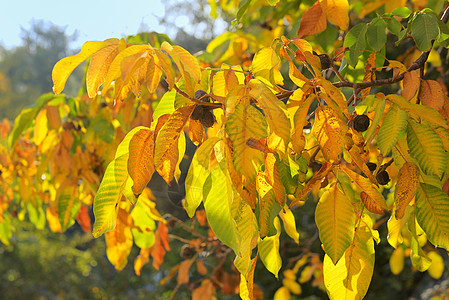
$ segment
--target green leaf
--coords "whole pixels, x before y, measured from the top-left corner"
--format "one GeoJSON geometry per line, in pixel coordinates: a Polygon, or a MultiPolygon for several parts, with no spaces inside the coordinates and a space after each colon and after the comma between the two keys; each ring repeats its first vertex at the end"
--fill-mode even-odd
{"type": "Polygon", "coordinates": [[[449,214],[447,213],[449,210],[449,196],[439,188],[429,184],[421,183],[418,187],[416,197],[416,213],[417,221],[427,235],[430,242],[437,247],[441,247],[449,251],[449,214]]]}
{"type": "Polygon", "coordinates": [[[408,7],[401,7],[393,10],[391,14],[394,16],[398,16],[403,18],[407,18],[412,12],[408,7]]]}
{"type": "Polygon", "coordinates": [[[355,67],[357,65],[358,59],[365,49],[366,45],[365,39],[368,25],[364,23],[359,23],[350,30],[346,36],[344,43],[344,47],[349,47],[351,51],[345,52],[345,56],[351,66],[355,67]]]}
{"type": "Polygon", "coordinates": [[[135,227],[131,228],[135,243],[139,248],[144,249],[151,247],[155,243],[155,238],[154,231],[156,227],[156,224],[152,217],[148,215],[143,204],[139,200],[134,207],[130,214],[133,220],[133,223],[135,227]]]}
{"type": "Polygon", "coordinates": [[[204,198],[203,202],[208,222],[212,230],[219,240],[229,247],[233,249],[236,254],[238,254],[240,241],[240,237],[237,230],[236,224],[231,214],[231,206],[233,194],[232,185],[227,171],[225,161],[216,166],[212,171],[206,180],[203,187],[204,198]]]}
{"type": "Polygon", "coordinates": [[[400,109],[396,106],[391,107],[386,116],[379,131],[377,138],[378,145],[382,155],[386,156],[391,150],[397,142],[402,132],[405,131],[407,124],[408,114],[404,111],[400,109]]]}
{"type": "Polygon", "coordinates": [[[4,221],[0,222],[0,241],[7,246],[10,245],[10,238],[12,237],[11,224],[10,218],[8,214],[3,214],[3,220],[4,221]]]}
{"type": "Polygon", "coordinates": [[[425,13],[421,14],[418,14],[413,21],[411,25],[412,25],[411,34],[413,37],[417,46],[420,51],[428,51],[432,45],[431,41],[437,38],[439,33],[439,29],[437,19],[435,15],[430,13],[425,13]]]}
{"type": "Polygon", "coordinates": [[[261,259],[267,270],[274,274],[277,279],[278,277],[278,273],[282,265],[282,259],[279,253],[279,237],[281,229],[280,222],[277,216],[274,220],[274,224],[277,233],[273,236],[262,238],[264,239],[259,239],[258,246],[259,244],[259,254],[261,259]]]}
{"type": "Polygon", "coordinates": [[[203,187],[206,180],[210,173],[209,166],[210,160],[210,156],[214,146],[220,139],[217,137],[211,137],[204,142],[196,151],[191,162],[186,178],[185,183],[186,195],[185,200],[183,203],[185,209],[189,217],[192,218],[197,208],[200,204],[203,199],[203,187]]]}
{"type": "Polygon", "coordinates": [[[237,22],[239,22],[247,10],[249,6],[250,5],[252,0],[242,0],[244,1],[240,1],[238,10],[237,15],[237,22]]]}
{"type": "Polygon", "coordinates": [[[411,119],[408,120],[407,135],[407,142],[410,149],[410,154],[418,163],[421,169],[427,174],[434,174],[441,177],[447,166],[448,161],[447,158],[447,153],[445,152],[443,144],[439,136],[427,125],[418,123],[411,119]]]}
{"type": "Polygon", "coordinates": [[[375,18],[372,22],[368,24],[367,33],[367,41],[371,48],[376,51],[380,51],[381,48],[385,46],[387,38],[386,33],[386,29],[387,25],[385,21],[381,18],[375,18]]]}
{"type": "Polygon", "coordinates": [[[388,18],[387,23],[387,27],[390,32],[397,36],[399,36],[400,33],[402,29],[402,26],[400,22],[395,18],[391,17],[392,18],[388,18]]]}
{"type": "Polygon", "coordinates": [[[128,177],[127,166],[128,155],[125,154],[113,160],[108,166],[102,181],[95,197],[93,206],[93,210],[95,217],[95,221],[92,234],[96,238],[102,235],[102,234],[115,228],[118,209],[118,204],[121,198],[126,181],[128,177]]]}
{"type": "Polygon", "coordinates": [[[449,29],[446,23],[444,23],[439,19],[437,20],[440,32],[440,34],[438,38],[438,43],[439,41],[440,45],[447,48],[449,45],[449,29]]]}
{"type": "Polygon", "coordinates": [[[320,239],[323,244],[325,252],[331,259],[334,264],[336,264],[351,244],[354,236],[355,214],[353,206],[350,200],[334,185],[322,195],[317,205],[315,213],[315,219],[319,232],[320,239]]]}

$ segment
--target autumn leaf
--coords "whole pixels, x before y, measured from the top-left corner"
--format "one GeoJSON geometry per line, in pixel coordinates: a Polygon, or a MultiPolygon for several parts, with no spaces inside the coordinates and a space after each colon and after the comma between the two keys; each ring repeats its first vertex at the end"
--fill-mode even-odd
{"type": "Polygon", "coordinates": [[[246,144],[249,138],[259,139],[267,137],[267,124],[265,119],[260,111],[250,105],[237,104],[234,113],[230,115],[226,123],[226,131],[232,141],[234,150],[233,156],[233,160],[236,171],[248,178],[250,180],[255,179],[258,169],[263,162],[264,154],[258,150],[253,149],[246,144]]]}
{"type": "Polygon", "coordinates": [[[419,170],[417,166],[410,162],[408,162],[403,165],[399,171],[398,180],[395,190],[395,194],[394,195],[396,208],[395,215],[396,219],[401,219],[404,215],[405,210],[406,208],[414,197],[419,183],[418,174],[419,176],[419,170]]]}
{"type": "Polygon", "coordinates": [[[335,25],[339,27],[343,30],[347,30],[349,23],[349,7],[348,0],[319,0],[320,3],[323,9],[326,14],[327,19],[330,23],[335,25]]]}
{"type": "Polygon", "coordinates": [[[52,72],[53,88],[54,93],[57,94],[61,93],[64,88],[66,82],[68,78],[75,68],[93,54],[109,45],[109,42],[87,42],[84,43],[80,53],[76,55],[72,56],[66,57],[57,62],[54,67],[52,72]]]}
{"type": "Polygon", "coordinates": [[[337,161],[345,146],[345,141],[344,137],[347,129],[347,126],[342,122],[333,109],[327,106],[319,106],[315,112],[315,122],[312,131],[314,135],[317,139],[324,156],[328,162],[332,163],[337,161]]]}
{"type": "Polygon", "coordinates": [[[275,194],[273,188],[267,180],[266,175],[261,171],[259,171],[256,178],[256,189],[259,195],[260,215],[259,214],[260,236],[263,240],[266,236],[270,234],[270,229],[273,225],[269,223],[272,222],[271,213],[275,199],[275,194]]]}
{"type": "Polygon", "coordinates": [[[153,132],[149,129],[140,129],[132,138],[129,145],[128,172],[133,181],[133,185],[132,189],[134,194],[139,195],[149,182],[154,172],[153,152],[154,150],[154,141],[153,132]]]}
{"type": "Polygon", "coordinates": [[[374,244],[371,232],[366,225],[361,225],[356,229],[354,238],[351,244],[346,250],[344,254],[337,264],[334,264],[329,256],[325,255],[323,266],[324,283],[330,299],[363,299],[368,289],[373,273],[375,257],[374,252],[374,244]]]}
{"type": "Polygon", "coordinates": [[[126,265],[128,260],[128,256],[131,250],[133,244],[133,240],[132,236],[131,229],[132,220],[130,216],[127,212],[123,210],[119,210],[117,224],[114,230],[107,232],[105,236],[106,246],[106,250],[107,256],[109,260],[115,267],[117,271],[121,271],[126,265]]]}
{"type": "Polygon", "coordinates": [[[340,191],[336,185],[334,185],[322,195],[315,211],[315,219],[319,232],[320,239],[323,244],[325,252],[331,259],[334,264],[338,262],[346,250],[352,243],[354,234],[355,218],[355,213],[351,202],[344,193],[340,191]]]}
{"type": "Polygon", "coordinates": [[[263,238],[260,238],[258,243],[259,247],[259,254],[261,259],[267,270],[271,272],[278,279],[278,273],[282,265],[282,259],[279,253],[279,237],[281,228],[280,227],[280,222],[277,216],[274,220],[274,226],[277,232],[275,235],[263,238]]]}
{"type": "Polygon", "coordinates": [[[442,108],[445,100],[445,95],[443,90],[441,86],[437,81],[431,80],[421,80],[420,90],[418,98],[420,99],[421,103],[438,111],[442,108]]]}
{"type": "Polygon", "coordinates": [[[110,65],[116,56],[119,52],[119,39],[109,39],[105,40],[106,46],[92,55],[86,75],[86,81],[87,91],[89,98],[93,98],[97,93],[98,87],[105,81],[108,70],[110,65]]]}
{"type": "Polygon", "coordinates": [[[308,9],[303,15],[301,19],[300,26],[296,35],[300,38],[309,35],[313,35],[321,32],[325,30],[327,26],[326,16],[319,1],[316,1],[313,6],[308,9]]]}
{"type": "Polygon", "coordinates": [[[182,107],[176,110],[162,127],[157,135],[155,143],[154,165],[156,170],[161,174],[166,182],[170,184],[174,176],[174,167],[178,159],[178,154],[173,155],[173,149],[178,145],[177,143],[179,136],[188,120],[196,105],[189,105],[191,106],[182,107]]]}

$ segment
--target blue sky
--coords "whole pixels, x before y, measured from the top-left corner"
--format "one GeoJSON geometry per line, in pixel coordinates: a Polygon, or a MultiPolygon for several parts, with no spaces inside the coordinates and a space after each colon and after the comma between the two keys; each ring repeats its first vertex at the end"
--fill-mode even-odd
{"type": "Polygon", "coordinates": [[[3,0],[0,9],[0,45],[8,48],[20,45],[21,41],[20,37],[21,27],[29,30],[32,19],[49,21],[58,26],[66,27],[66,34],[70,35],[76,31],[78,32],[78,39],[71,44],[71,48],[79,48],[85,41],[102,40],[109,38],[119,38],[138,33],[140,29],[168,33],[166,29],[158,24],[159,17],[164,16],[165,10],[161,0],[75,0],[69,1],[61,0],[57,1],[51,0],[3,0]]]}

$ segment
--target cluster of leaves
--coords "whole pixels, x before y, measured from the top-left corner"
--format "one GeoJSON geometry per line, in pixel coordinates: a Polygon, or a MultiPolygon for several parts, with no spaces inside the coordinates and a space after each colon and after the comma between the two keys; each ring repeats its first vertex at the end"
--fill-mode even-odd
{"type": "MultiPolygon", "coordinates": [[[[269,1],[266,6],[248,1],[217,1],[224,11],[235,11],[238,23],[254,27],[251,21],[264,19],[273,21],[257,25],[263,29],[254,34],[239,30],[225,33],[212,41],[204,53],[197,57],[155,34],[151,45],[116,39],[85,43],[80,53],[60,60],[53,69],[54,93],[61,93],[69,76],[78,65],[88,59],[85,94],[74,99],[58,95],[43,95],[34,108],[24,110],[17,119],[6,143],[1,148],[0,239],[8,244],[11,214],[22,218],[27,213],[36,226],[44,227],[46,218],[52,231],[63,232],[77,220],[87,232],[91,230],[88,207],[93,206],[95,221],[92,231],[94,238],[105,234],[108,260],[120,271],[126,265],[133,242],[142,250],[133,264],[138,275],[151,256],[156,269],[163,263],[165,252],[170,250],[167,220],[158,213],[148,184],[156,171],[169,185],[181,176],[180,164],[186,153],[186,139],[198,146],[187,172],[183,205],[188,215],[210,228],[208,235],[187,242],[181,255],[185,260],[172,269],[165,282],[176,274],[178,286],[189,283],[189,274],[195,261],[201,280],[191,287],[195,299],[207,299],[218,289],[227,293],[238,292],[243,299],[260,298],[260,290],[254,284],[254,273],[258,259],[277,279],[282,265],[279,237],[282,231],[299,243],[296,221],[307,198],[318,199],[314,218],[325,255],[323,261],[317,254],[303,253],[293,267],[284,271],[283,286],[275,294],[279,299],[302,293],[300,283],[311,281],[325,290],[331,299],[359,299],[365,296],[373,274],[375,246],[380,240],[378,226],[388,217],[388,241],[395,250],[391,258],[392,271],[396,274],[402,270],[404,256],[409,255],[414,268],[440,278],[444,269],[441,255],[427,243],[449,250],[449,103],[446,87],[435,80],[425,80],[423,71],[434,47],[447,47],[447,9],[440,20],[430,9],[410,10],[402,3],[375,1],[361,8],[354,3],[355,13],[367,14],[379,8],[385,12],[368,23],[349,24],[350,11],[347,0],[324,0],[291,14],[289,9],[300,3],[269,1]],[[396,44],[413,37],[419,57],[401,61],[386,57],[386,42],[391,35],[397,36],[396,44]],[[338,34],[342,36],[327,46],[333,54],[321,54],[320,35],[338,34]],[[235,253],[234,266],[239,275],[234,277],[220,269],[230,252],[235,253]],[[221,262],[211,271],[203,265],[211,252],[221,262]],[[383,86],[396,87],[400,94],[381,92],[383,86]]],[[[1,126],[5,141],[9,124],[1,126]]]]}

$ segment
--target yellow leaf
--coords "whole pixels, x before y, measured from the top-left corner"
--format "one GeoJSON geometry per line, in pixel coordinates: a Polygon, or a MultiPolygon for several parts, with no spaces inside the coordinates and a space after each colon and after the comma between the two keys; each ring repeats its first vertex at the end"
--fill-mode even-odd
{"type": "Polygon", "coordinates": [[[265,85],[261,83],[256,80],[251,80],[248,85],[251,89],[249,93],[249,96],[256,100],[262,109],[265,115],[266,119],[271,131],[275,132],[277,135],[287,142],[290,140],[290,122],[288,118],[288,114],[284,103],[275,96],[265,85]]]}
{"type": "Polygon", "coordinates": [[[283,222],[285,231],[298,245],[299,243],[299,234],[296,228],[296,223],[295,218],[292,212],[288,207],[289,206],[285,205],[279,214],[283,222]]]}
{"type": "Polygon", "coordinates": [[[418,167],[414,164],[410,162],[406,162],[399,171],[398,180],[396,187],[394,196],[396,208],[395,215],[397,219],[401,219],[404,215],[405,210],[415,195],[419,182],[418,175],[419,177],[419,171],[418,167]]]}
{"type": "Polygon", "coordinates": [[[317,34],[325,30],[327,26],[326,16],[319,1],[316,1],[314,5],[307,10],[303,15],[300,22],[300,26],[296,35],[300,38],[304,37],[304,36],[317,34]]]}
{"type": "Polygon", "coordinates": [[[171,61],[167,55],[161,51],[157,49],[154,49],[154,52],[158,58],[160,62],[160,66],[164,72],[167,78],[166,79],[167,82],[170,90],[173,88],[176,75],[171,61]]]}
{"type": "Polygon", "coordinates": [[[134,262],[134,269],[137,276],[140,276],[142,267],[149,261],[149,256],[151,251],[150,249],[152,248],[147,248],[145,249],[140,249],[140,253],[139,254],[136,258],[134,262]]]}
{"type": "Polygon", "coordinates": [[[131,216],[125,211],[120,209],[118,213],[117,221],[116,226],[114,230],[110,231],[105,234],[106,246],[106,253],[109,260],[114,266],[117,271],[121,271],[126,265],[128,260],[128,256],[132,248],[133,242],[132,231],[131,233],[132,220],[131,216]]]}
{"type": "Polygon", "coordinates": [[[294,123],[293,128],[292,139],[291,143],[296,153],[301,153],[305,145],[305,139],[303,129],[307,122],[307,119],[306,119],[310,105],[317,95],[312,94],[306,98],[299,106],[296,111],[294,115],[293,122],[294,123]]]}
{"type": "Polygon", "coordinates": [[[263,114],[251,105],[237,104],[234,112],[229,117],[226,123],[226,131],[233,144],[233,161],[235,170],[250,180],[252,180],[256,177],[258,169],[263,164],[264,154],[260,150],[253,149],[246,144],[249,139],[253,138],[257,140],[267,137],[266,129],[267,125],[263,114]]]}
{"type": "Polygon", "coordinates": [[[283,286],[282,286],[275,292],[273,300],[289,300],[291,299],[291,295],[289,290],[287,287],[283,286]]]}
{"type": "Polygon", "coordinates": [[[168,43],[164,41],[161,46],[161,49],[167,52],[172,58],[184,78],[186,85],[186,91],[189,96],[193,97],[195,92],[194,88],[196,83],[200,82],[201,76],[201,71],[200,66],[196,58],[183,48],[179,46],[172,46],[168,43]]]}
{"type": "Polygon", "coordinates": [[[363,190],[360,194],[360,197],[362,202],[368,211],[373,212],[371,213],[381,214],[381,215],[385,214],[384,209],[379,204],[374,201],[372,197],[371,197],[364,191],[363,190]]]}
{"type": "Polygon", "coordinates": [[[156,138],[154,160],[155,169],[160,173],[169,185],[173,179],[174,173],[174,167],[178,159],[178,151],[174,150],[178,148],[178,138],[194,109],[195,105],[192,105],[184,107],[178,108],[169,118],[159,131],[156,138]],[[172,154],[176,151],[176,155],[172,154]]]}
{"type": "Polygon", "coordinates": [[[367,179],[359,174],[356,173],[345,166],[341,166],[342,170],[359,186],[361,190],[365,192],[369,197],[369,198],[365,197],[367,201],[372,201],[376,203],[376,205],[385,210],[388,210],[388,207],[386,205],[385,200],[383,196],[375,186],[367,179]]]}
{"type": "Polygon", "coordinates": [[[36,145],[40,145],[46,137],[48,132],[48,121],[47,116],[46,109],[42,109],[37,115],[35,119],[34,134],[33,140],[36,145]]]}
{"type": "Polygon", "coordinates": [[[321,4],[324,9],[328,21],[334,25],[338,26],[343,30],[347,30],[349,23],[349,7],[348,0],[320,0],[321,4]]]}
{"type": "Polygon", "coordinates": [[[97,94],[97,90],[100,85],[105,81],[108,70],[110,65],[116,56],[119,52],[119,39],[109,39],[105,41],[108,45],[92,55],[87,72],[86,77],[86,81],[87,91],[89,98],[93,98],[97,94]]]}
{"type": "Polygon", "coordinates": [[[403,270],[404,266],[404,249],[403,247],[399,247],[395,249],[392,254],[389,261],[391,271],[394,275],[398,275],[403,270]]]}
{"type": "Polygon", "coordinates": [[[257,254],[256,257],[251,260],[251,268],[247,275],[245,277],[242,273],[240,279],[240,285],[239,294],[242,299],[243,300],[253,300],[254,298],[254,273],[257,260],[257,254]]]}
{"type": "Polygon", "coordinates": [[[334,185],[322,195],[317,205],[315,213],[315,219],[319,232],[319,236],[324,248],[326,254],[330,257],[334,264],[336,264],[351,244],[353,240],[355,221],[355,213],[351,201],[338,189],[336,185],[334,185]]]}
{"type": "Polygon", "coordinates": [[[276,216],[274,219],[274,226],[277,232],[275,235],[263,238],[262,240],[260,237],[258,242],[259,248],[259,254],[261,259],[263,263],[269,272],[270,271],[278,279],[278,273],[282,265],[282,259],[279,253],[279,237],[281,228],[279,219],[276,216]]]}
{"type": "Polygon", "coordinates": [[[46,209],[46,217],[50,230],[55,233],[60,233],[62,232],[61,225],[58,218],[58,212],[53,208],[49,206],[46,209]]]}
{"type": "Polygon", "coordinates": [[[161,63],[157,55],[153,55],[150,59],[148,63],[146,74],[147,87],[150,92],[155,92],[160,82],[160,81],[162,74],[162,69],[160,65],[161,63]]]}
{"type": "Polygon", "coordinates": [[[272,187],[267,180],[265,174],[260,170],[257,175],[256,182],[256,189],[259,195],[260,214],[259,218],[260,230],[260,234],[261,238],[265,238],[269,233],[270,228],[272,224],[270,224],[270,217],[274,201],[274,192],[272,187]]]}
{"type": "Polygon", "coordinates": [[[338,161],[340,155],[344,149],[345,145],[345,134],[347,130],[347,126],[342,122],[340,118],[336,116],[335,111],[331,108],[327,106],[319,106],[315,112],[315,121],[312,132],[317,139],[324,156],[328,162],[332,163],[338,161]]]}
{"type": "Polygon", "coordinates": [[[430,276],[435,279],[440,279],[444,271],[445,267],[443,259],[440,254],[436,251],[431,251],[427,253],[428,257],[432,260],[432,262],[428,270],[427,270],[430,276]]]}
{"type": "Polygon", "coordinates": [[[421,102],[421,103],[438,111],[442,108],[445,100],[446,96],[441,86],[437,81],[431,80],[421,80],[420,91],[418,96],[421,102]]]}
{"type": "Polygon", "coordinates": [[[320,78],[318,82],[320,86],[324,89],[326,93],[330,98],[336,102],[339,108],[345,115],[349,119],[350,115],[347,108],[348,106],[346,99],[343,93],[337,88],[329,81],[323,78],[320,78]]]}
{"type": "Polygon", "coordinates": [[[144,55],[144,53],[149,53],[153,48],[149,45],[133,45],[119,52],[115,57],[110,66],[108,70],[102,90],[104,93],[108,90],[112,82],[121,76],[122,70],[122,63],[125,58],[138,53],[141,55],[144,55]]]}
{"type": "Polygon", "coordinates": [[[265,172],[268,181],[273,188],[275,195],[275,201],[282,207],[284,206],[286,198],[285,188],[281,181],[281,177],[279,169],[276,158],[274,154],[268,153],[265,158],[265,172]]]}
{"type": "Polygon", "coordinates": [[[267,84],[275,85],[276,84],[280,85],[284,85],[284,81],[282,76],[279,70],[281,61],[275,51],[271,48],[266,47],[259,50],[255,55],[252,61],[251,69],[255,78],[261,77],[267,84]]]}
{"type": "Polygon", "coordinates": [[[61,93],[69,76],[77,66],[81,64],[85,60],[89,57],[96,52],[109,45],[107,42],[94,42],[90,41],[85,43],[84,42],[81,52],[77,55],[66,57],[57,62],[54,67],[52,73],[52,77],[54,85],[53,88],[54,93],[57,94],[61,93]]]}
{"type": "Polygon", "coordinates": [[[305,83],[309,81],[298,69],[290,57],[284,47],[280,49],[280,52],[281,56],[287,59],[289,63],[289,76],[292,81],[299,87],[297,88],[302,88],[305,84],[305,83]]]}
{"type": "MultiPolygon", "coordinates": [[[[377,54],[377,52],[372,52],[369,56],[366,62],[364,69],[364,75],[363,82],[367,82],[375,80],[376,78],[374,70],[375,70],[375,66],[377,54]]],[[[369,93],[370,92],[370,88],[366,88],[361,91],[362,98],[365,98],[369,93]]]]}
{"type": "Polygon", "coordinates": [[[363,299],[368,289],[373,273],[375,256],[374,253],[374,244],[370,230],[362,224],[357,228],[353,242],[335,266],[328,255],[325,256],[323,264],[323,273],[325,286],[330,299],[363,299]]]}
{"type": "Polygon", "coordinates": [[[154,163],[153,159],[154,145],[154,141],[153,132],[149,129],[140,129],[132,138],[129,145],[128,172],[133,181],[132,191],[136,195],[140,195],[140,194],[149,182],[154,172],[154,163]]]}

